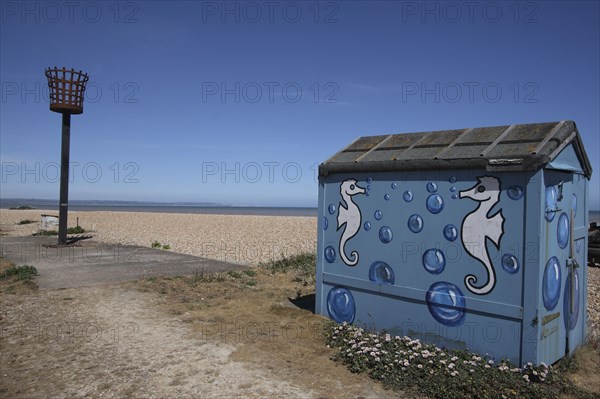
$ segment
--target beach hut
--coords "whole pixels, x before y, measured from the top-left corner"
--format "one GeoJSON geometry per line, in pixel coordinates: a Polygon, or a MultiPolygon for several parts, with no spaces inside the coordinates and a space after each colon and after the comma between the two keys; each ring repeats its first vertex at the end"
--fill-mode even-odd
{"type": "Polygon", "coordinates": [[[464,349],[517,363],[553,363],[572,351],[586,340],[586,316],[588,185],[592,170],[575,123],[571,121],[360,137],[319,166],[319,207],[316,312],[341,323],[348,322],[368,329],[385,330],[394,335],[405,335],[444,347],[464,349]]]}

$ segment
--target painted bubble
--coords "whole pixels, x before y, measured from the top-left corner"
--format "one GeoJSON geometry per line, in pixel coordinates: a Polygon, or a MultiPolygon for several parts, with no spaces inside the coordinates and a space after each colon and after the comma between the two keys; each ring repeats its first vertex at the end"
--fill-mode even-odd
{"type": "Polygon", "coordinates": [[[575,328],[578,320],[579,309],[580,283],[577,269],[575,269],[573,274],[569,274],[566,279],[563,300],[563,317],[565,328],[571,330],[575,328]],[[573,286],[573,301],[572,312],[571,310],[571,286],[573,286]],[[574,276],[573,281],[571,281],[571,276],[574,276]]]}
{"type": "Polygon", "coordinates": [[[456,192],[457,188],[454,186],[453,185],[450,189],[451,192],[456,192]]]}
{"type": "Polygon", "coordinates": [[[384,198],[386,201],[390,199],[390,195],[389,194],[385,194],[384,197],[384,198]]]}
{"type": "Polygon", "coordinates": [[[371,228],[371,223],[368,221],[364,223],[363,227],[365,231],[369,231],[371,228]]]}
{"type": "Polygon", "coordinates": [[[403,199],[407,202],[411,202],[413,199],[413,193],[409,190],[408,190],[403,193],[403,199]]]}
{"type": "Polygon", "coordinates": [[[365,194],[367,197],[370,196],[370,192],[368,191],[366,191],[365,194]]]}
{"type": "Polygon", "coordinates": [[[554,256],[547,261],[543,275],[542,288],[542,293],[544,305],[547,310],[551,310],[554,309],[559,300],[561,285],[561,272],[559,260],[554,256]]]}
{"type": "Polygon", "coordinates": [[[373,182],[373,178],[371,177],[367,177],[366,181],[367,183],[371,183],[373,182]]]}
{"type": "Polygon", "coordinates": [[[426,202],[426,206],[429,211],[434,214],[438,214],[439,213],[443,210],[444,204],[443,199],[440,195],[436,194],[431,194],[428,198],[426,202]]]}
{"type": "Polygon", "coordinates": [[[436,249],[428,249],[423,255],[422,260],[424,268],[430,273],[435,274],[440,274],[444,270],[446,262],[444,254],[440,250],[436,249]]]}
{"type": "Polygon", "coordinates": [[[382,242],[387,244],[387,243],[391,242],[393,238],[393,234],[391,229],[387,226],[382,226],[379,231],[379,238],[382,242]]]}
{"type": "Polygon", "coordinates": [[[523,197],[524,192],[522,188],[521,187],[517,185],[512,185],[514,186],[510,186],[507,190],[508,197],[514,200],[517,200],[523,197]]]}
{"type": "Polygon", "coordinates": [[[437,191],[438,187],[436,183],[432,182],[428,182],[426,187],[428,192],[431,193],[435,193],[437,191]]]}
{"type": "Polygon", "coordinates": [[[329,316],[334,320],[339,323],[347,322],[351,324],[354,320],[356,308],[354,298],[349,290],[338,285],[330,290],[327,297],[327,308],[329,316]]]}
{"type": "Polygon", "coordinates": [[[376,261],[370,266],[369,273],[369,277],[370,281],[380,284],[388,284],[393,285],[395,281],[395,275],[392,268],[386,263],[382,261],[376,261]]]}
{"type": "Polygon", "coordinates": [[[381,220],[383,218],[383,214],[380,210],[376,210],[374,213],[374,218],[377,220],[381,220]]]}
{"type": "Polygon", "coordinates": [[[391,188],[394,189],[396,189],[398,185],[396,184],[398,183],[394,182],[391,184],[391,188]]]}
{"type": "Polygon", "coordinates": [[[456,194],[452,194],[452,198],[454,199],[458,199],[458,195],[456,194]]]}
{"type": "Polygon", "coordinates": [[[519,262],[517,258],[512,254],[508,254],[508,253],[503,255],[501,261],[503,269],[507,272],[511,274],[515,274],[518,272],[519,268],[519,262]]]}
{"type": "Polygon", "coordinates": [[[426,296],[426,301],[431,315],[439,322],[447,326],[456,326],[464,323],[465,311],[465,300],[462,291],[454,284],[446,282],[436,282],[428,289],[426,296]]]}
{"type": "Polygon", "coordinates": [[[449,178],[449,182],[453,184],[454,183],[457,181],[456,177],[453,176],[449,178]]]}
{"type": "Polygon", "coordinates": [[[582,245],[583,239],[579,239],[575,241],[576,247],[576,252],[579,253],[581,252],[582,245]]]}
{"type": "Polygon", "coordinates": [[[450,241],[454,241],[456,240],[458,236],[458,232],[457,228],[453,225],[451,224],[447,224],[444,228],[444,229],[443,233],[445,238],[450,241]]]}
{"type": "Polygon", "coordinates": [[[334,204],[330,204],[328,207],[328,211],[332,216],[336,211],[336,206],[334,204]]]}
{"type": "Polygon", "coordinates": [[[572,208],[574,217],[576,216],[577,212],[577,197],[574,193],[572,196],[572,208]]]}
{"type": "Polygon", "coordinates": [[[328,229],[328,220],[325,216],[323,219],[323,229],[326,230],[328,229]]]}
{"type": "Polygon", "coordinates": [[[562,212],[559,218],[557,226],[557,239],[559,247],[565,249],[569,241],[570,233],[570,229],[569,218],[565,212],[562,212]]]}
{"type": "Polygon", "coordinates": [[[371,190],[371,185],[369,185],[371,184],[367,185],[366,189],[369,190],[371,190]]]}
{"type": "Polygon", "coordinates": [[[555,212],[557,208],[557,193],[555,187],[548,187],[545,191],[545,217],[548,222],[552,221],[555,216],[555,212]]]}
{"type": "Polygon", "coordinates": [[[331,246],[327,246],[324,251],[324,256],[328,263],[332,263],[335,262],[336,258],[336,253],[335,249],[331,246]]]}
{"type": "Polygon", "coordinates": [[[414,214],[409,217],[408,222],[408,228],[414,233],[419,233],[423,228],[424,223],[422,218],[419,214],[414,214]]]}

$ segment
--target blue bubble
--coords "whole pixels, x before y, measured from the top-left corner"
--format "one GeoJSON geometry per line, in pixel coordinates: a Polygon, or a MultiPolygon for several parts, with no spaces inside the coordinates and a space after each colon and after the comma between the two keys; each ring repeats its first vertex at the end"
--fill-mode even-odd
{"type": "Polygon", "coordinates": [[[546,209],[545,213],[545,217],[548,222],[553,221],[557,207],[557,195],[556,190],[553,186],[546,188],[545,193],[545,205],[546,209]]]}
{"type": "Polygon", "coordinates": [[[396,189],[398,185],[396,184],[398,183],[394,182],[391,184],[391,188],[394,189],[396,189]]]}
{"type": "Polygon", "coordinates": [[[573,275],[569,274],[566,279],[563,300],[563,317],[565,328],[570,330],[574,329],[576,325],[578,320],[579,308],[579,300],[580,292],[578,272],[576,268],[573,275]],[[571,285],[573,285],[573,310],[571,313],[571,285]],[[571,281],[571,276],[574,276],[573,281],[571,281]]]}
{"type": "Polygon", "coordinates": [[[368,191],[366,191],[365,194],[367,197],[370,196],[370,192],[368,191]]]}
{"type": "Polygon", "coordinates": [[[326,230],[328,229],[328,220],[325,216],[323,219],[323,229],[326,230]]]}
{"type": "Polygon", "coordinates": [[[392,268],[386,263],[382,261],[376,261],[370,266],[369,273],[369,277],[370,281],[381,284],[386,284],[393,285],[395,281],[395,275],[392,268]]]}
{"type": "Polygon", "coordinates": [[[330,290],[327,297],[327,308],[329,316],[338,323],[344,323],[342,322],[352,323],[354,320],[356,308],[354,298],[349,290],[338,285],[330,290]]]}
{"type": "Polygon", "coordinates": [[[443,233],[445,238],[450,241],[454,241],[456,240],[458,236],[458,232],[456,227],[455,226],[451,224],[447,224],[444,228],[444,229],[443,233]]]}
{"type": "Polygon", "coordinates": [[[363,227],[365,231],[369,231],[371,228],[371,223],[368,221],[366,221],[363,226],[363,227]]]}
{"type": "Polygon", "coordinates": [[[369,190],[371,190],[371,185],[369,185],[371,184],[367,185],[366,189],[369,190]]]}
{"type": "Polygon", "coordinates": [[[379,231],[379,238],[382,242],[387,244],[387,243],[391,242],[393,238],[393,234],[391,229],[387,226],[382,226],[379,231]]]}
{"type": "Polygon", "coordinates": [[[457,188],[454,186],[453,185],[450,189],[451,192],[456,192],[457,188]]]}
{"type": "Polygon", "coordinates": [[[570,235],[570,231],[569,218],[566,213],[562,212],[559,218],[557,226],[557,239],[559,247],[563,249],[568,245],[570,235]]]}
{"type": "Polygon", "coordinates": [[[374,213],[374,218],[377,220],[381,220],[383,218],[383,214],[380,210],[376,210],[374,213]]]}
{"type": "Polygon", "coordinates": [[[366,181],[367,183],[371,183],[373,182],[373,178],[371,177],[367,177],[366,181]]]}
{"type": "Polygon", "coordinates": [[[336,211],[336,206],[334,204],[330,204],[328,207],[328,211],[332,216],[336,211]]]}
{"type": "Polygon", "coordinates": [[[409,190],[408,190],[403,193],[403,199],[407,202],[411,202],[413,199],[413,193],[409,190]]]}
{"type": "Polygon", "coordinates": [[[456,177],[453,176],[449,178],[449,182],[453,184],[454,183],[457,181],[456,177]]]}
{"type": "Polygon", "coordinates": [[[456,194],[452,194],[452,198],[455,199],[459,198],[458,197],[458,195],[456,194]]]}
{"type": "Polygon", "coordinates": [[[422,260],[424,268],[430,273],[435,274],[440,274],[444,270],[446,262],[444,254],[440,250],[436,249],[428,249],[423,255],[422,260]]]}
{"type": "Polygon", "coordinates": [[[431,315],[439,322],[447,326],[456,326],[462,324],[464,320],[465,314],[464,310],[466,306],[464,296],[461,290],[454,284],[447,282],[438,282],[431,285],[426,295],[426,301],[431,315]]]}
{"type": "Polygon", "coordinates": [[[331,246],[327,246],[324,251],[324,256],[328,263],[333,263],[336,259],[336,253],[335,249],[331,246]]]}
{"type": "Polygon", "coordinates": [[[501,261],[503,269],[507,272],[511,274],[515,274],[518,272],[519,268],[519,262],[515,255],[509,254],[504,254],[501,261]]]}
{"type": "Polygon", "coordinates": [[[507,194],[511,199],[516,200],[517,200],[523,197],[524,192],[522,188],[523,187],[521,187],[517,185],[511,185],[507,190],[507,194]]]}
{"type": "Polygon", "coordinates": [[[576,252],[579,253],[580,253],[582,246],[583,239],[579,239],[575,241],[576,247],[576,252]]]}
{"type": "Polygon", "coordinates": [[[572,204],[573,216],[575,217],[577,213],[577,197],[574,193],[572,196],[572,204]]]}
{"type": "Polygon", "coordinates": [[[547,310],[550,310],[554,309],[559,300],[561,285],[561,272],[559,260],[554,256],[547,261],[543,275],[542,288],[542,293],[544,305],[547,310]]]}
{"type": "Polygon", "coordinates": [[[419,214],[414,214],[409,217],[407,224],[409,229],[414,233],[418,233],[422,231],[424,223],[422,218],[419,214]]]}
{"type": "Polygon", "coordinates": [[[426,187],[428,192],[431,193],[435,193],[437,191],[438,187],[436,183],[432,182],[428,182],[426,187]]]}
{"type": "Polygon", "coordinates": [[[384,197],[384,198],[386,201],[390,199],[390,195],[389,194],[385,194],[384,197]]]}
{"type": "Polygon", "coordinates": [[[431,194],[428,198],[426,202],[426,206],[429,211],[434,214],[438,214],[439,213],[443,210],[444,204],[443,199],[440,195],[436,194],[431,194]]]}

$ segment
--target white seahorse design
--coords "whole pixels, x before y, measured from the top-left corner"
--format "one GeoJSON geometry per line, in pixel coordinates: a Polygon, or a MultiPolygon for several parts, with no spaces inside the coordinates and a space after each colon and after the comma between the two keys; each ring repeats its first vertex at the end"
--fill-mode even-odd
{"type": "Polygon", "coordinates": [[[337,222],[337,228],[338,230],[345,225],[344,230],[340,239],[339,248],[340,255],[345,265],[354,266],[358,263],[359,255],[357,251],[352,251],[350,260],[346,255],[345,248],[347,241],[356,235],[360,229],[362,220],[360,208],[352,201],[352,196],[365,193],[365,189],[358,186],[356,180],[352,179],[348,179],[343,181],[340,187],[340,193],[345,205],[340,201],[337,222]]]}
{"type": "Polygon", "coordinates": [[[461,234],[463,245],[468,253],[479,261],[485,266],[488,276],[487,282],[483,285],[478,287],[474,285],[477,281],[477,277],[473,275],[467,275],[464,281],[467,288],[476,295],[485,295],[492,291],[496,282],[495,271],[487,247],[487,237],[498,248],[502,236],[504,232],[503,225],[505,220],[501,210],[491,216],[487,215],[499,200],[500,190],[500,181],[496,177],[490,176],[477,177],[478,183],[471,188],[460,192],[460,198],[470,198],[479,202],[478,207],[463,219],[461,234]]]}

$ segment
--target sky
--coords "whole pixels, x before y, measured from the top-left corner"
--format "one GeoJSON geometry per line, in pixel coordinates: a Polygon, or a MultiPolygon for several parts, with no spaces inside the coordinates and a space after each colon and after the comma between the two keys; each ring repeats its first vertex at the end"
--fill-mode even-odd
{"type": "Polygon", "coordinates": [[[1,105],[0,116],[1,198],[58,198],[61,127],[61,115],[49,111],[48,92],[44,69],[55,66],[79,69],[89,74],[83,114],[71,116],[71,199],[180,202],[206,202],[248,206],[317,206],[317,165],[360,136],[566,120],[576,121],[594,171],[590,184],[590,209],[600,209],[600,3],[596,1],[480,1],[461,2],[383,1],[113,1],[27,2],[2,0],[1,5],[0,56],[1,105]]]}

